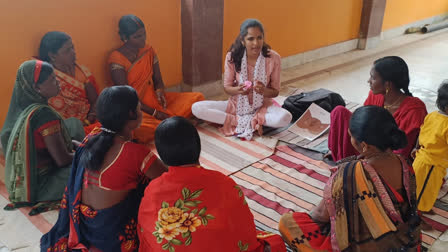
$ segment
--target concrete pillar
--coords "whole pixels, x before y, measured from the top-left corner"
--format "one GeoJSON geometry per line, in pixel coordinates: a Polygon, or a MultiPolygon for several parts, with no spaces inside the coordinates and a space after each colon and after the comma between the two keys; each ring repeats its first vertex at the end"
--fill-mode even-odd
{"type": "Polygon", "coordinates": [[[221,83],[222,73],[222,56],[223,26],[224,0],[181,0],[182,43],[182,59],[183,81],[182,90],[187,91],[196,91],[201,92],[208,97],[220,94],[222,91],[221,83]]]}
{"type": "Polygon", "coordinates": [[[359,49],[366,49],[373,48],[377,46],[381,39],[381,34],[383,21],[386,5],[386,0],[363,0],[363,4],[361,20],[359,41],[358,46],[359,49]]]}

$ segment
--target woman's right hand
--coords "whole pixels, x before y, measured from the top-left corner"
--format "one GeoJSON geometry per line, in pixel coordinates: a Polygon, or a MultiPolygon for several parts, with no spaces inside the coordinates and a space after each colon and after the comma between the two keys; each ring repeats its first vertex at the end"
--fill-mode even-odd
{"type": "Polygon", "coordinates": [[[242,94],[240,95],[245,95],[249,94],[250,91],[252,91],[252,88],[246,90],[245,88],[244,90],[244,85],[240,85],[236,86],[225,86],[225,91],[227,94],[232,96],[242,94]]]}
{"type": "Polygon", "coordinates": [[[159,120],[164,120],[170,117],[169,115],[161,111],[157,110],[156,111],[154,117],[159,120]]]}
{"type": "Polygon", "coordinates": [[[247,89],[246,90],[244,85],[242,85],[238,86],[238,88],[239,94],[246,95],[248,95],[253,89],[252,87],[247,89]]]}

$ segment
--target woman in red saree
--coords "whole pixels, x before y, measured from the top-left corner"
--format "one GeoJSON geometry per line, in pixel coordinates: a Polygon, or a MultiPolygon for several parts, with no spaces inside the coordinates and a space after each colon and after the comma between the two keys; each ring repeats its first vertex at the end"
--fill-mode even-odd
{"type": "MultiPolygon", "coordinates": [[[[418,97],[413,97],[409,90],[409,74],[408,67],[405,61],[399,57],[395,56],[388,56],[375,61],[370,73],[370,77],[368,81],[371,90],[363,106],[372,105],[383,107],[389,111],[393,116],[399,128],[405,132],[409,143],[403,148],[394,152],[403,156],[403,158],[408,159],[416,143],[420,128],[427,113],[425,104],[418,97]]],[[[337,161],[350,156],[359,154],[353,147],[350,142],[350,138],[347,131],[350,118],[352,113],[344,107],[340,106],[334,109],[331,113],[331,123],[329,135],[328,146],[334,161],[337,161]]]]}
{"type": "Polygon", "coordinates": [[[71,37],[65,33],[57,31],[53,31],[45,34],[41,41],[39,51],[39,59],[46,61],[53,65],[55,69],[55,74],[60,84],[61,90],[59,95],[50,99],[48,104],[52,107],[64,118],[76,118],[83,122],[86,135],[95,128],[102,126],[96,121],[95,105],[98,94],[98,88],[94,77],[87,67],[76,63],[76,55],[73,43],[71,37]]]}
{"type": "Polygon", "coordinates": [[[415,175],[412,169],[400,155],[394,154],[392,150],[399,149],[407,145],[407,137],[404,132],[399,129],[393,117],[386,109],[376,106],[364,106],[356,110],[350,120],[349,133],[353,147],[361,154],[357,160],[341,164],[326,184],[324,191],[324,197],[318,206],[309,213],[289,213],[282,216],[279,225],[279,229],[286,242],[293,248],[300,251],[361,251],[365,252],[376,251],[419,251],[421,242],[420,221],[417,210],[415,175]]]}
{"type": "Polygon", "coordinates": [[[164,163],[170,166],[169,171],[157,179],[153,180],[147,188],[139,210],[138,227],[141,245],[139,251],[174,251],[178,252],[187,251],[201,251],[230,252],[249,251],[253,252],[274,251],[286,251],[285,245],[280,236],[274,234],[262,232],[256,230],[253,216],[245,200],[243,192],[232,179],[218,172],[202,168],[199,163],[199,157],[201,149],[199,135],[194,126],[187,120],[181,117],[174,117],[163,121],[156,130],[155,141],[157,150],[164,163]]]}
{"type": "Polygon", "coordinates": [[[141,123],[141,113],[137,93],[131,87],[125,86],[106,88],[98,98],[97,109],[99,119],[104,128],[94,130],[77,150],[75,155],[70,177],[61,204],[61,208],[57,223],[41,240],[41,251],[54,252],[64,251],[127,252],[138,251],[139,243],[137,233],[137,215],[140,202],[149,179],[155,179],[167,170],[161,162],[147,147],[131,142],[132,132],[141,123]]]}
{"type": "Polygon", "coordinates": [[[196,92],[164,92],[164,84],[161,75],[159,61],[154,49],[150,45],[146,44],[146,32],[144,24],[139,18],[134,15],[126,15],[121,18],[119,22],[119,33],[121,38],[124,43],[123,46],[112,52],[109,57],[108,63],[110,67],[111,75],[114,85],[130,85],[136,90],[141,101],[143,113],[143,119],[141,127],[134,132],[134,137],[141,143],[147,143],[153,139],[155,130],[158,125],[162,120],[172,116],[181,116],[187,118],[192,117],[191,107],[194,102],[204,100],[204,96],[200,93],[196,92]]]}

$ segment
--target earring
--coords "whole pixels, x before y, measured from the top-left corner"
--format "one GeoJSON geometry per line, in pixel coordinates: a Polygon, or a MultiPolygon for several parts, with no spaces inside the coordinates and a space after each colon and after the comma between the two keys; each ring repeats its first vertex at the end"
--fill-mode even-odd
{"type": "Polygon", "coordinates": [[[389,88],[386,88],[386,96],[389,92],[389,88]]]}
{"type": "Polygon", "coordinates": [[[367,148],[366,150],[366,146],[363,147],[363,152],[366,152],[367,148]]]}

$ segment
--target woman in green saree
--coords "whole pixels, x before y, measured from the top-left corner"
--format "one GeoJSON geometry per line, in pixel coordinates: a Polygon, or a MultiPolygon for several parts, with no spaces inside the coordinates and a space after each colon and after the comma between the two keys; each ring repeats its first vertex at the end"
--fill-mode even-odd
{"type": "Polygon", "coordinates": [[[63,121],[59,114],[47,105],[48,99],[57,95],[60,91],[59,84],[55,77],[53,67],[48,63],[35,60],[23,62],[19,68],[7,116],[0,135],[5,159],[5,182],[11,203],[6,206],[5,211],[26,206],[33,206],[29,215],[34,215],[44,211],[52,209],[58,206],[58,202],[62,197],[70,172],[71,163],[73,158],[73,150],[72,139],[83,140],[83,129],[80,121],[73,118],[63,121]]]}

